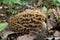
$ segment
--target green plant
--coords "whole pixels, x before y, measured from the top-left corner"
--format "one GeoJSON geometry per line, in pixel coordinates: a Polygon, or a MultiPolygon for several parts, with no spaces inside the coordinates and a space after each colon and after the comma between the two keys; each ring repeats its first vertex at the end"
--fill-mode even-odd
{"type": "Polygon", "coordinates": [[[60,6],[60,0],[49,0],[56,6],[60,6]]]}
{"type": "Polygon", "coordinates": [[[0,23],[0,32],[6,28],[8,24],[9,23],[0,23]]]}
{"type": "Polygon", "coordinates": [[[15,4],[17,4],[21,6],[27,5],[26,4],[27,0],[0,0],[0,2],[4,3],[2,4],[7,4],[9,8],[9,11],[13,14],[17,14],[15,13],[19,12],[12,9],[13,8],[15,4]]]}
{"type": "Polygon", "coordinates": [[[55,11],[55,9],[48,9],[48,13],[56,12],[55,11]]]}

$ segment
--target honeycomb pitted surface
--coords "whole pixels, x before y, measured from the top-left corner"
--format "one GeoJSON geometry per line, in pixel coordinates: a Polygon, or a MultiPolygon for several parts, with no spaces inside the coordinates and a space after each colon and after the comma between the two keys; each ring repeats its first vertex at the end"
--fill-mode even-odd
{"type": "Polygon", "coordinates": [[[8,19],[9,27],[10,28],[14,31],[21,32],[28,32],[33,30],[34,29],[38,29],[36,28],[41,29],[43,25],[42,24],[43,21],[45,21],[46,17],[42,12],[39,11],[41,10],[28,10],[30,11],[25,11],[17,14],[12,17],[11,17],[8,19]]]}

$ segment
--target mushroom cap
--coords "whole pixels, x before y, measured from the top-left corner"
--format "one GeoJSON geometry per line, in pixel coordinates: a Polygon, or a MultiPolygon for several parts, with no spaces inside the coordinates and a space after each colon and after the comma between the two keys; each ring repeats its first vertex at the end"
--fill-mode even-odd
{"type": "Polygon", "coordinates": [[[26,32],[35,31],[37,29],[41,29],[43,27],[42,22],[46,20],[46,15],[44,14],[39,10],[28,10],[17,14],[13,16],[8,19],[9,27],[11,30],[19,32],[26,32]]]}

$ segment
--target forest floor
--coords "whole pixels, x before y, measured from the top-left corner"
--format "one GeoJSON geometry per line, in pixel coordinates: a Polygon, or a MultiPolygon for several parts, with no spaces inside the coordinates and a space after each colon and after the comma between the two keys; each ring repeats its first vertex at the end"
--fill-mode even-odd
{"type": "MultiPolygon", "coordinates": [[[[35,9],[39,9],[45,13],[47,17],[46,24],[48,27],[47,31],[48,35],[46,35],[46,34],[41,32],[40,34],[35,33],[35,34],[32,35],[32,34],[25,35],[21,36],[17,36],[21,33],[16,33],[13,31],[12,31],[8,28],[9,29],[4,29],[4,31],[0,32],[0,37],[1,35],[0,39],[3,40],[45,40],[45,37],[49,37],[54,36],[52,38],[56,36],[59,37],[60,36],[60,32],[59,31],[60,29],[57,29],[55,28],[56,30],[53,29],[54,32],[50,31],[50,29],[55,27],[57,25],[58,27],[57,23],[58,24],[57,20],[58,20],[59,15],[60,17],[60,7],[56,7],[51,5],[48,5],[47,9],[45,6],[41,5],[36,5],[32,6],[31,4],[29,7],[29,5],[22,7],[18,6],[20,5],[15,5],[15,8],[13,8],[14,11],[18,10],[18,13],[17,14],[23,12],[27,9],[32,9],[30,10],[35,9]],[[48,10],[50,11],[47,11],[48,10]]],[[[15,15],[17,15],[13,13],[15,12],[12,13],[10,12],[8,6],[3,4],[3,5],[0,6],[0,22],[3,23],[7,23],[7,20],[11,17],[15,15]]],[[[60,28],[59,26],[58,28],[60,28]]]]}

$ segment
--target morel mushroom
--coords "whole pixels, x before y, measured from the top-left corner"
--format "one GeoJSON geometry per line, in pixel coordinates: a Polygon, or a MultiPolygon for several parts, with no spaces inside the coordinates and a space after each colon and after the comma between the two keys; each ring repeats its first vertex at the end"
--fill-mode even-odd
{"type": "Polygon", "coordinates": [[[8,19],[9,27],[11,30],[18,32],[24,32],[29,33],[31,31],[36,31],[37,28],[37,30],[40,29],[45,29],[45,27],[47,26],[43,25],[43,23],[44,23],[46,19],[46,15],[41,12],[40,11],[40,10],[35,9],[33,10],[29,10],[28,12],[28,10],[17,14],[12,17],[11,17],[8,19]],[[46,26],[44,27],[42,26],[46,26]]]}

